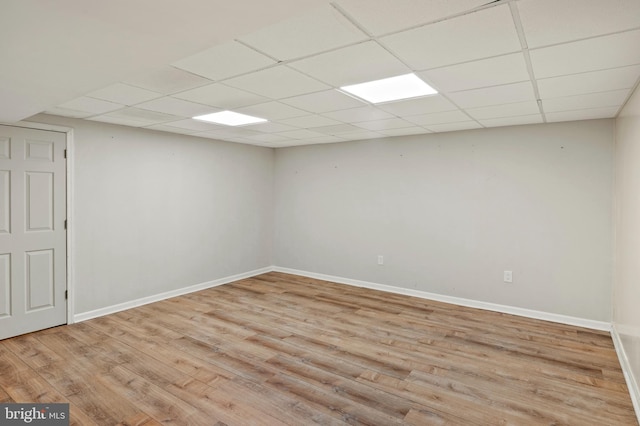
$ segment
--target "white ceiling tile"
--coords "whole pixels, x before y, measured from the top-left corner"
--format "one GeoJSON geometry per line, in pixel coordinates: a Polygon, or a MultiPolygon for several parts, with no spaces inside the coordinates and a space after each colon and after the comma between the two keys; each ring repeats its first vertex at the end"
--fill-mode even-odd
{"type": "Polygon", "coordinates": [[[441,124],[431,125],[427,128],[434,132],[445,132],[454,131],[467,130],[481,128],[482,126],[478,123],[474,121],[468,121],[464,122],[460,122],[441,124]]]}
{"type": "Polygon", "coordinates": [[[483,87],[501,85],[529,80],[529,76],[523,54],[519,52],[512,54],[455,65],[439,68],[419,73],[420,77],[425,77],[433,83],[433,87],[440,92],[451,92],[483,87]]]}
{"type": "Polygon", "coordinates": [[[74,118],[85,118],[96,114],[60,107],[52,107],[43,112],[47,114],[55,115],[74,118]]]}
{"type": "Polygon", "coordinates": [[[476,108],[465,109],[465,111],[476,120],[487,119],[515,116],[529,115],[539,113],[539,107],[537,101],[524,102],[498,105],[476,108]]]}
{"type": "Polygon", "coordinates": [[[280,60],[287,60],[310,55],[365,40],[369,38],[333,7],[327,4],[323,7],[315,9],[298,17],[287,20],[265,28],[240,38],[241,41],[280,60]]]}
{"type": "Polygon", "coordinates": [[[301,110],[279,102],[273,101],[258,104],[236,109],[237,112],[271,120],[277,120],[295,117],[299,116],[308,115],[308,111],[301,110]]]}
{"type": "Polygon", "coordinates": [[[337,0],[336,3],[369,32],[376,36],[430,22],[438,21],[453,15],[469,11],[487,3],[488,0],[377,0],[373,7],[371,0],[337,0]]]}
{"type": "Polygon", "coordinates": [[[290,141],[291,139],[280,135],[267,133],[267,134],[252,135],[247,137],[247,139],[258,142],[272,143],[290,141]]]}
{"type": "Polygon", "coordinates": [[[355,140],[372,139],[381,138],[387,136],[380,133],[367,130],[360,130],[360,131],[345,133],[340,134],[339,137],[345,138],[347,140],[355,140]]]}
{"type": "Polygon", "coordinates": [[[409,135],[424,134],[431,133],[430,131],[422,127],[414,126],[415,127],[410,127],[394,129],[387,129],[379,130],[380,133],[389,136],[398,136],[409,135]]]}
{"type": "Polygon", "coordinates": [[[263,133],[254,130],[252,125],[247,125],[243,126],[223,126],[226,130],[222,130],[216,131],[221,135],[228,137],[246,137],[258,135],[263,133]]]}
{"type": "Polygon", "coordinates": [[[232,109],[244,106],[265,102],[267,99],[261,96],[219,83],[212,84],[176,94],[174,97],[202,104],[214,106],[223,109],[232,109]]]}
{"type": "Polygon", "coordinates": [[[167,122],[180,120],[183,117],[157,112],[139,109],[134,107],[130,107],[104,114],[110,117],[119,118],[130,120],[134,120],[149,124],[158,124],[167,122]]]}
{"type": "Polygon", "coordinates": [[[97,116],[91,117],[86,120],[95,121],[132,127],[142,127],[150,124],[147,122],[120,117],[114,117],[107,115],[99,115],[97,116]]]}
{"type": "Polygon", "coordinates": [[[314,131],[328,134],[333,135],[339,135],[343,133],[356,132],[363,130],[358,127],[354,126],[350,124],[340,124],[338,125],[317,127],[313,129],[314,131]]]}
{"type": "Polygon", "coordinates": [[[220,136],[215,133],[211,132],[203,132],[201,133],[193,134],[190,136],[194,136],[204,138],[221,141],[238,143],[249,144],[258,143],[243,137],[233,136],[220,136]]]}
{"type": "Polygon", "coordinates": [[[235,41],[223,43],[173,63],[173,66],[207,78],[215,81],[257,70],[275,64],[276,61],[242,44],[235,41]]]}
{"type": "Polygon", "coordinates": [[[533,124],[542,123],[543,121],[541,114],[537,114],[527,115],[522,116],[510,117],[494,118],[490,119],[478,120],[483,126],[488,127],[511,126],[516,125],[533,124]]]}
{"type": "Polygon", "coordinates": [[[167,65],[148,72],[135,76],[125,81],[125,83],[152,91],[168,95],[213,83],[212,81],[203,77],[167,65]]]}
{"type": "Polygon", "coordinates": [[[541,98],[551,98],[606,91],[610,91],[634,87],[636,82],[640,76],[640,65],[626,67],[555,77],[537,80],[539,91],[541,98]]]}
{"type": "Polygon", "coordinates": [[[640,30],[636,30],[613,35],[600,37],[563,44],[545,48],[530,50],[530,55],[534,73],[537,79],[613,68],[640,64],[640,30]]]}
{"type": "Polygon", "coordinates": [[[217,129],[199,132],[193,134],[194,136],[207,137],[214,138],[222,140],[233,140],[239,138],[246,138],[263,134],[265,134],[260,132],[252,130],[250,126],[239,127],[227,126],[220,126],[217,129]]]}
{"type": "Polygon", "coordinates": [[[328,143],[343,142],[346,140],[345,139],[335,136],[325,136],[327,135],[319,137],[306,139],[302,140],[305,144],[315,144],[328,143]]]}
{"type": "Polygon", "coordinates": [[[441,95],[433,95],[420,98],[402,101],[391,102],[378,105],[377,107],[392,114],[399,116],[415,115],[454,110],[458,108],[441,95]]]}
{"type": "Polygon", "coordinates": [[[533,89],[531,82],[524,82],[498,86],[471,90],[452,93],[448,95],[450,99],[462,108],[470,108],[528,101],[535,100],[533,89]]]}
{"type": "Polygon", "coordinates": [[[437,113],[425,114],[418,115],[405,117],[406,120],[421,126],[426,126],[430,127],[431,125],[438,124],[469,121],[470,120],[469,116],[458,110],[442,112],[437,113]]]}
{"type": "Polygon", "coordinates": [[[83,96],[59,105],[61,108],[90,113],[90,115],[97,114],[102,114],[119,109],[123,108],[125,105],[83,96]]]}
{"type": "Polygon", "coordinates": [[[364,107],[352,108],[343,110],[324,113],[324,116],[346,123],[354,123],[366,121],[370,121],[391,118],[393,118],[393,115],[372,106],[362,106],[364,107]]]}
{"type": "Polygon", "coordinates": [[[379,40],[415,70],[423,70],[515,52],[522,49],[508,5],[503,5],[468,14],[452,19],[436,23],[384,37],[379,40]]]}
{"type": "MultiPolygon", "coordinates": [[[[198,131],[176,127],[166,124],[157,124],[153,125],[145,126],[145,128],[161,131],[173,133],[184,134],[190,134],[195,133],[198,131]]],[[[169,123],[172,124],[174,123],[169,123]]]]}
{"type": "Polygon", "coordinates": [[[136,108],[165,113],[185,117],[190,117],[217,112],[220,110],[213,107],[184,100],[170,97],[164,97],[136,105],[136,108]]]}
{"type": "Polygon", "coordinates": [[[604,92],[571,96],[556,98],[542,100],[543,106],[545,113],[593,108],[612,107],[619,107],[627,98],[629,94],[629,89],[609,92],[604,92]]]}
{"type": "Polygon", "coordinates": [[[202,131],[189,134],[192,136],[207,138],[221,140],[227,140],[238,137],[238,136],[228,134],[223,130],[212,130],[210,131],[202,131]]]}
{"type": "Polygon", "coordinates": [[[232,142],[244,144],[258,144],[257,142],[253,142],[249,139],[245,137],[225,137],[223,140],[227,142],[232,142]]]}
{"type": "Polygon", "coordinates": [[[296,128],[288,125],[283,124],[279,122],[265,122],[267,123],[262,123],[251,125],[251,129],[262,132],[269,133],[281,132],[293,130],[297,130],[296,128]]]}
{"type": "Polygon", "coordinates": [[[615,116],[618,110],[618,107],[604,107],[606,108],[583,109],[571,111],[566,111],[546,113],[544,114],[548,122],[573,121],[606,118],[611,118],[615,116]]]}
{"type": "Polygon", "coordinates": [[[285,66],[279,66],[238,77],[225,81],[228,85],[255,93],[274,99],[280,99],[323,90],[329,89],[328,86],[298,72],[285,66]]]}
{"type": "Polygon", "coordinates": [[[310,128],[341,124],[340,122],[320,115],[309,115],[305,116],[282,120],[280,122],[287,125],[296,127],[301,128],[310,128]]]}
{"type": "Polygon", "coordinates": [[[405,74],[411,72],[405,65],[374,41],[370,41],[290,63],[290,66],[329,84],[335,87],[339,87],[405,74]]]}
{"type": "Polygon", "coordinates": [[[636,0],[523,0],[516,3],[528,45],[531,48],[559,43],[611,33],[640,27],[640,2],[636,0]]]}
{"type": "Polygon", "coordinates": [[[392,118],[388,119],[372,121],[356,123],[355,126],[369,130],[375,131],[393,129],[401,128],[414,127],[414,124],[400,118],[392,118]]]}
{"type": "Polygon", "coordinates": [[[303,129],[298,130],[290,131],[279,133],[276,134],[282,136],[294,139],[301,139],[317,137],[324,136],[323,134],[314,131],[303,129]]]}
{"type": "Polygon", "coordinates": [[[362,106],[365,105],[363,102],[352,97],[344,94],[336,90],[328,90],[320,92],[290,98],[281,100],[282,102],[297,108],[311,112],[318,113],[324,113],[332,111],[362,106]]]}
{"type": "Polygon", "coordinates": [[[185,119],[172,122],[167,124],[173,127],[176,127],[188,130],[193,130],[194,132],[201,131],[218,130],[222,130],[226,129],[226,126],[219,125],[202,121],[190,119],[185,119]]]}
{"type": "Polygon", "coordinates": [[[87,96],[129,106],[157,98],[162,96],[162,94],[137,87],[132,86],[122,83],[117,83],[102,89],[91,92],[87,96]]]}

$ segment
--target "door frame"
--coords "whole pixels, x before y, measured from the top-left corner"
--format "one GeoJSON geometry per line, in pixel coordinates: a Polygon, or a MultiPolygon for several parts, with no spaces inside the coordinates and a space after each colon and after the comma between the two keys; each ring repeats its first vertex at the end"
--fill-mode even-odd
{"type": "Polygon", "coordinates": [[[73,237],[74,233],[74,205],[73,201],[74,193],[73,188],[74,178],[74,129],[70,127],[25,121],[21,121],[14,123],[8,123],[0,122],[1,125],[47,131],[53,131],[66,134],[66,163],[65,167],[66,189],[66,218],[67,222],[66,237],[67,254],[66,255],[66,268],[67,312],[66,316],[67,320],[67,324],[74,324],[75,305],[74,300],[75,268],[75,246],[73,237]]]}

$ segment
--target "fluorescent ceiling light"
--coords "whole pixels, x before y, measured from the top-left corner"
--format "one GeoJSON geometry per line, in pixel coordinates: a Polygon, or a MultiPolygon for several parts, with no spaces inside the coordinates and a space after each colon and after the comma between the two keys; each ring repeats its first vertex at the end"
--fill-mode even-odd
{"type": "Polygon", "coordinates": [[[265,119],[229,111],[228,110],[215,113],[193,117],[193,119],[204,121],[231,126],[239,126],[259,123],[268,121],[265,119]]]}
{"type": "Polygon", "coordinates": [[[340,89],[350,94],[374,104],[418,97],[439,93],[414,74],[411,73],[394,77],[352,85],[341,87],[340,89]]]}

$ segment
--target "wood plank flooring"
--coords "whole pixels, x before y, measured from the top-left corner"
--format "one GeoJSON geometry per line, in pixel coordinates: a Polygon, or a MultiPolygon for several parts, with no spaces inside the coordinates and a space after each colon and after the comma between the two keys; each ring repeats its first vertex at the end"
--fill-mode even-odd
{"type": "Polygon", "coordinates": [[[626,385],[610,337],[607,333],[369,290],[279,273],[268,274],[72,325],[65,326],[0,341],[0,402],[70,402],[72,425],[267,425],[348,424],[381,425],[638,425],[626,385]]]}

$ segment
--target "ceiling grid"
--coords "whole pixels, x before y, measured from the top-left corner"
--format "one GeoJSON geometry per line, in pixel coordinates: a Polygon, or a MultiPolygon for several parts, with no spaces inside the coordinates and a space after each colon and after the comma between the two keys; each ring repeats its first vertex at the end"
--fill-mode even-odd
{"type": "MultiPolygon", "coordinates": [[[[229,37],[220,36],[212,43],[139,72],[128,71],[110,83],[87,91],[78,86],[72,95],[43,109],[50,114],[263,146],[279,147],[525,124],[615,117],[638,84],[640,76],[640,0],[456,0],[338,0],[330,1],[310,0],[299,3],[299,11],[279,18],[273,16],[229,37]],[[374,105],[342,92],[340,87],[413,73],[439,92],[434,95],[374,105]],[[229,110],[266,119],[267,123],[234,127],[197,121],[191,117],[229,110]]],[[[241,17],[229,14],[217,17],[230,25],[241,17]]],[[[140,20],[140,32],[144,34],[146,24],[140,20]]],[[[292,0],[277,0],[289,5],[292,0]]]]}

